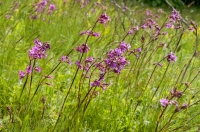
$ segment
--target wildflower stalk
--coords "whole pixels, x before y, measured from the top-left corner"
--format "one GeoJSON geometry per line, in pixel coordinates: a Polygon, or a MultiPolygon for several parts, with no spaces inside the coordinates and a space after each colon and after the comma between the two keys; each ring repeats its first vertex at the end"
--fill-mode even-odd
{"type": "MultiPolygon", "coordinates": [[[[195,118],[200,115],[200,112],[198,113],[189,120],[185,122],[186,125],[189,121],[190,122],[195,118]]],[[[174,131],[175,131],[185,126],[182,126],[184,125],[177,127],[171,130],[174,131]]]]}
{"type": "MultiPolygon", "coordinates": [[[[161,80],[154,93],[151,99],[152,101],[154,97],[160,87],[160,85],[161,85],[164,78],[168,70],[170,63],[169,61],[166,69],[161,80]]],[[[180,42],[183,35],[184,29],[183,29],[178,41],[177,40],[176,46],[174,50],[174,53],[176,51],[180,42]]]]}
{"type": "MultiPolygon", "coordinates": [[[[29,103],[29,105],[30,105],[39,88],[43,83],[46,79],[46,77],[50,76],[59,66],[61,64],[61,60],[45,77],[41,77],[41,78],[38,83],[34,93],[29,103]],[[42,80],[42,78],[43,78],[43,79],[42,80]]],[[[72,48],[67,55],[68,57],[70,55],[73,50],[72,48]]]]}
{"type": "MultiPolygon", "coordinates": [[[[39,88],[43,83],[46,79],[46,77],[43,77],[43,79],[41,78],[38,83],[34,93],[31,99],[30,98],[29,107],[31,103],[32,103],[33,99],[35,96],[39,88]]],[[[60,61],[49,74],[46,75],[49,76],[58,68],[58,67],[61,63],[60,61]]]]}
{"type": "Polygon", "coordinates": [[[159,131],[160,132],[169,124],[176,113],[176,111],[174,111],[169,120],[159,131]]]}
{"type": "Polygon", "coordinates": [[[30,67],[32,67],[31,72],[30,81],[29,90],[28,94],[30,98],[31,89],[33,76],[33,70],[35,66],[36,60],[34,58],[33,64],[34,65],[30,67]]]}
{"type": "MultiPolygon", "coordinates": [[[[78,65],[74,76],[71,83],[68,91],[64,99],[59,111],[58,117],[54,126],[53,127],[52,132],[54,131],[58,123],[61,116],[62,112],[64,108],[65,103],[70,92],[72,88],[74,82],[78,73],[79,69],[78,65]]],[[[92,32],[98,22],[98,19],[94,24],[91,30],[91,32],[92,32]]],[[[84,51],[81,55],[80,60],[79,60],[81,64],[82,60],[83,57],[84,53],[84,51]]],[[[89,33],[86,39],[85,44],[86,44],[90,36],[89,33]]]]}
{"type": "Polygon", "coordinates": [[[160,86],[162,83],[162,82],[164,79],[168,70],[170,63],[168,63],[167,67],[163,75],[161,80],[154,93],[153,94],[152,98],[151,99],[152,101],[157,92],[160,87],[160,86]]]}
{"type": "Polygon", "coordinates": [[[162,111],[158,118],[156,122],[156,127],[155,132],[159,131],[158,130],[158,128],[160,121],[161,117],[165,114],[164,113],[168,107],[167,105],[162,111]]]}
{"type": "Polygon", "coordinates": [[[198,42],[198,38],[197,27],[193,27],[195,28],[195,34],[194,32],[196,39],[195,49],[193,54],[189,60],[184,66],[180,72],[178,77],[176,81],[174,86],[176,86],[180,78],[182,73],[183,73],[181,80],[181,82],[182,82],[190,65],[192,61],[196,55],[198,48],[198,44],[199,46],[198,42]],[[185,68],[185,72],[184,70],[185,68]]]}
{"type": "MultiPolygon", "coordinates": [[[[28,73],[26,76],[26,79],[22,88],[22,90],[20,94],[19,101],[21,99],[23,92],[27,83],[29,75],[28,77],[28,73]]],[[[30,59],[29,64],[30,66],[32,61],[30,59]]]]}
{"type": "MultiPolygon", "coordinates": [[[[80,105],[81,94],[80,95],[81,87],[83,88],[83,85],[81,86],[81,84],[84,84],[85,78],[86,78],[87,74],[92,67],[92,66],[94,66],[95,63],[96,63],[96,60],[91,64],[91,66],[90,65],[88,69],[84,76],[83,76],[83,71],[81,76],[81,78],[79,83],[79,90],[78,90],[78,105],[77,106],[79,106],[80,105]],[[83,77],[82,77],[83,76],[83,77]]],[[[93,73],[97,68],[96,66],[95,69],[93,69],[92,73],[90,74],[89,80],[91,77],[93,73]]],[[[89,82],[89,85],[88,88],[90,88],[90,82],[89,82]]]]}

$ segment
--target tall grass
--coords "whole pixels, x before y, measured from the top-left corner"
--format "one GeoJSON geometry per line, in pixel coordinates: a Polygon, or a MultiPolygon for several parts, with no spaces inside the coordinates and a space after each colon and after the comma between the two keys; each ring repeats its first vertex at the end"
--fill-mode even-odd
{"type": "Polygon", "coordinates": [[[130,7],[113,2],[105,1],[92,2],[88,1],[37,1],[31,0],[18,2],[10,0],[0,3],[1,10],[0,15],[1,19],[0,24],[0,70],[0,100],[1,104],[0,131],[114,131],[142,131],[146,132],[153,131],[157,132],[164,131],[189,131],[194,132],[199,130],[199,85],[199,29],[197,24],[193,21],[184,20],[179,11],[166,12],[162,10],[139,10],[138,6],[130,7]]]}

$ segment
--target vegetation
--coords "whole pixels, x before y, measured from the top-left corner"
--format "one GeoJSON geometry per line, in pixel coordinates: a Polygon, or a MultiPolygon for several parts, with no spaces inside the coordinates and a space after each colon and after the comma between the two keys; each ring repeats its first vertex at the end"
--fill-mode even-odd
{"type": "Polygon", "coordinates": [[[120,131],[129,132],[135,131],[142,132],[181,131],[195,132],[200,130],[199,111],[200,106],[199,71],[199,34],[200,29],[195,21],[190,20],[191,16],[186,19],[177,10],[173,9],[169,12],[162,9],[147,9],[141,10],[141,5],[129,7],[119,3],[107,1],[81,1],[77,0],[73,1],[66,0],[62,1],[44,0],[39,1],[31,0],[28,1],[24,0],[19,1],[9,0],[0,3],[1,10],[0,15],[1,19],[0,24],[0,106],[1,113],[0,116],[0,131],[23,131],[21,132],[33,131],[37,132],[56,131],[60,132],[69,131],[111,131],[116,132],[120,131]]]}

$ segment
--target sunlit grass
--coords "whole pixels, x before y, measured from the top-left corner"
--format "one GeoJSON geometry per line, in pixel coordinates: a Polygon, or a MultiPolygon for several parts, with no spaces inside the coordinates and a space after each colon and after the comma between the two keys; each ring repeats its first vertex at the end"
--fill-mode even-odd
{"type": "MultiPolygon", "coordinates": [[[[122,131],[142,131],[146,132],[153,131],[198,131],[199,127],[199,87],[199,47],[198,42],[199,35],[195,33],[200,31],[199,27],[193,32],[188,30],[187,26],[180,22],[182,26],[179,30],[162,28],[161,32],[168,32],[168,34],[155,38],[155,31],[148,28],[144,30],[140,28],[147,17],[152,18],[145,13],[151,8],[146,7],[142,10],[143,6],[138,4],[137,6],[132,5],[125,7],[120,3],[116,3],[101,1],[82,4],[77,1],[48,1],[46,8],[43,12],[38,13],[34,5],[39,2],[33,0],[16,2],[11,0],[0,3],[0,76],[0,106],[1,110],[0,119],[0,130],[5,131],[111,131],[115,132],[122,131]],[[111,49],[116,49],[122,41],[131,45],[131,48],[123,54],[127,60],[127,64],[122,69],[119,74],[114,73],[111,68],[106,67],[105,78],[103,81],[107,87],[105,89],[101,87],[96,87],[92,88],[91,83],[96,79],[98,79],[100,71],[96,70],[94,65],[86,75],[92,74],[83,79],[83,70],[78,69],[75,64],[77,60],[84,61],[89,55],[95,58],[94,64],[102,62],[105,66],[104,60],[111,49]],[[47,50],[47,57],[40,59],[30,59],[28,55],[30,50],[34,45],[34,40],[37,38],[42,42],[48,42],[51,48],[47,50]],[[177,99],[179,111],[175,105],[170,105],[166,107],[161,106],[160,101],[162,98],[171,97],[170,90],[175,88],[179,91],[187,89],[181,97],[177,99]],[[21,70],[25,72],[31,60],[31,65],[40,66],[42,70],[39,74],[36,71],[20,80],[17,73],[21,70]],[[94,25],[93,32],[99,32],[101,37],[95,37],[91,36],[87,39],[88,35],[79,36],[80,32],[84,30],[91,30],[94,25]],[[76,51],[76,47],[86,42],[90,48],[88,52],[82,54],[76,51]],[[105,13],[112,19],[105,24],[98,23],[99,16],[104,13],[105,13]],[[177,62],[167,61],[166,57],[172,51],[177,57],[177,62]],[[72,65],[62,62],[60,65],[60,57],[69,55],[72,65]],[[56,9],[50,14],[48,8],[50,4],[55,4],[56,9]],[[130,29],[139,25],[139,30],[129,34],[130,29]],[[49,74],[52,78],[45,78],[40,86],[41,80],[49,74]],[[181,110],[181,106],[186,102],[187,108],[181,110]],[[159,61],[163,66],[156,65],[159,61]],[[139,47],[143,51],[138,51],[139,47]]],[[[152,16],[160,28],[171,12],[170,8],[163,12],[158,9],[151,9],[153,14],[159,17],[152,16]]],[[[196,12],[195,8],[188,12],[183,10],[181,15],[190,25],[190,19],[193,19],[198,25],[198,17],[190,11],[196,12]]]]}

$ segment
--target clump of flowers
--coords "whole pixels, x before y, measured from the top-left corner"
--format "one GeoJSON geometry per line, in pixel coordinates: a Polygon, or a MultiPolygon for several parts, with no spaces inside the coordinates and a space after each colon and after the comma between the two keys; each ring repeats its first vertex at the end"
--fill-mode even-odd
{"type": "Polygon", "coordinates": [[[43,0],[37,4],[37,12],[40,13],[44,11],[47,4],[47,1],[45,0],[43,0]]]}
{"type": "MultiPolygon", "coordinates": [[[[165,23],[166,28],[172,28],[176,22],[180,20],[181,17],[178,11],[174,9],[173,9],[170,16],[169,17],[169,22],[165,23]]],[[[178,29],[178,27],[175,28],[178,29]]]]}
{"type": "Polygon", "coordinates": [[[49,9],[49,13],[52,13],[56,8],[54,4],[50,4],[49,9]]]}
{"type": "Polygon", "coordinates": [[[169,62],[173,61],[176,62],[177,60],[177,58],[173,52],[170,52],[170,54],[166,56],[167,61],[169,62]]]}
{"type": "MultiPolygon", "coordinates": [[[[35,39],[34,42],[34,46],[29,51],[28,55],[31,61],[34,60],[45,58],[47,57],[46,51],[48,50],[46,49],[50,49],[50,44],[46,42],[44,43],[40,41],[38,40],[40,39],[35,39]]],[[[39,73],[41,72],[41,68],[38,66],[39,67],[34,67],[31,65],[29,65],[28,67],[27,65],[26,72],[20,70],[18,74],[18,75],[21,81],[26,75],[27,75],[31,74],[33,70],[34,70],[39,73]]]]}
{"type": "Polygon", "coordinates": [[[89,47],[87,44],[84,44],[80,45],[75,48],[78,52],[83,53],[84,53],[88,52],[90,48],[89,47]]]}
{"type": "Polygon", "coordinates": [[[171,96],[174,97],[180,98],[183,94],[183,92],[179,91],[175,88],[171,90],[170,89],[171,96]]]}
{"type": "Polygon", "coordinates": [[[47,55],[46,54],[46,50],[49,49],[50,49],[50,44],[48,43],[44,43],[39,41],[39,39],[37,39],[34,41],[34,45],[30,51],[29,49],[29,57],[31,60],[34,59],[41,59],[46,57],[47,55]]]}
{"type": "Polygon", "coordinates": [[[64,62],[70,65],[71,65],[71,61],[69,56],[62,56],[60,59],[61,62],[64,62]]]}
{"type": "Polygon", "coordinates": [[[160,104],[164,107],[165,107],[170,104],[170,102],[167,98],[163,98],[160,100],[160,104]]]}
{"type": "Polygon", "coordinates": [[[128,62],[127,61],[125,57],[124,57],[122,53],[126,52],[131,46],[129,45],[131,44],[126,44],[125,42],[121,42],[119,46],[118,47],[118,48],[110,50],[110,52],[109,52],[104,60],[104,63],[105,61],[107,67],[111,69],[116,73],[119,74],[120,72],[128,62]]]}
{"type": "Polygon", "coordinates": [[[20,70],[18,73],[18,75],[21,81],[25,76],[25,72],[24,72],[20,70]]]}
{"type": "Polygon", "coordinates": [[[98,18],[98,22],[102,24],[106,24],[109,20],[110,22],[110,17],[106,15],[106,13],[103,14],[99,16],[101,17],[98,18]]]}

